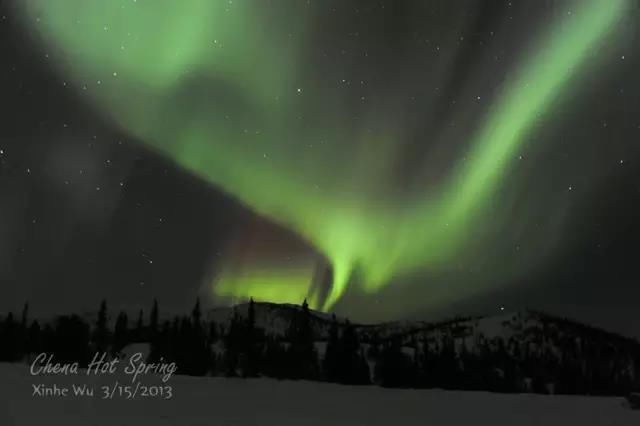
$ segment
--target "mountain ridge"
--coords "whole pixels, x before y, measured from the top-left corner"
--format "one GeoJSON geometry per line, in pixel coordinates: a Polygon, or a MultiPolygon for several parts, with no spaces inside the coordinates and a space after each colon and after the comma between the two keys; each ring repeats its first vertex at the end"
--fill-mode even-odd
{"type": "MultiPolygon", "coordinates": [[[[500,325],[504,327],[506,322],[510,322],[512,327],[514,322],[520,322],[529,323],[537,321],[541,324],[555,323],[612,338],[640,345],[640,340],[632,336],[628,336],[574,319],[548,313],[541,310],[528,308],[491,315],[456,316],[435,321],[415,320],[404,320],[388,321],[377,323],[368,323],[350,322],[353,327],[360,332],[368,334],[378,332],[380,337],[426,333],[445,328],[468,327],[476,323],[476,327],[480,327],[484,334],[495,338],[496,326],[500,325]],[[498,320],[501,324],[490,324],[498,320]]],[[[279,334],[284,331],[280,328],[272,329],[274,321],[260,321],[261,317],[273,315],[281,315],[283,322],[290,319],[293,313],[301,309],[300,305],[266,302],[255,302],[256,316],[256,325],[264,328],[266,332],[274,331],[279,334]]],[[[242,319],[247,316],[249,302],[226,307],[216,307],[205,311],[205,319],[216,322],[222,325],[230,321],[235,310],[242,319]]],[[[316,322],[323,325],[319,331],[324,331],[331,323],[333,314],[308,309],[316,322]]],[[[344,325],[348,317],[336,316],[339,325],[344,325]]]]}

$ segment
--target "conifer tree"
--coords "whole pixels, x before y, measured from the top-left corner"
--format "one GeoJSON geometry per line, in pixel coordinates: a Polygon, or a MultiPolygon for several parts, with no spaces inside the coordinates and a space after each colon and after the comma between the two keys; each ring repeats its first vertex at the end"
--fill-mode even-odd
{"type": "Polygon", "coordinates": [[[113,345],[112,349],[114,353],[118,353],[125,347],[128,342],[128,319],[127,314],[122,310],[117,317],[114,332],[113,345]]]}
{"type": "Polygon", "coordinates": [[[365,384],[369,383],[369,369],[361,349],[357,334],[352,324],[347,320],[340,340],[339,351],[339,355],[338,359],[340,380],[342,383],[355,385],[358,384],[365,384]]]}
{"type": "Polygon", "coordinates": [[[5,361],[12,362],[17,361],[18,355],[16,350],[17,338],[17,330],[18,326],[15,321],[12,312],[9,312],[1,326],[1,331],[0,338],[2,343],[0,346],[0,361],[5,361]]]}
{"type": "Polygon", "coordinates": [[[209,360],[210,352],[209,347],[202,325],[201,316],[200,300],[198,297],[192,311],[191,320],[186,317],[183,321],[183,329],[181,332],[185,340],[183,347],[186,352],[183,359],[184,361],[183,370],[188,374],[200,376],[206,374],[209,364],[209,360]]]}
{"type": "Polygon", "coordinates": [[[310,380],[317,379],[319,375],[318,361],[314,343],[314,339],[311,321],[311,316],[306,298],[300,310],[296,310],[293,318],[291,322],[289,333],[290,345],[288,353],[289,364],[291,368],[290,373],[290,377],[299,379],[310,380]]]}
{"type": "Polygon", "coordinates": [[[324,374],[326,379],[331,382],[338,382],[340,378],[339,365],[338,367],[339,347],[338,323],[335,314],[332,314],[332,317],[327,344],[323,361],[324,374]]]}
{"type": "Polygon", "coordinates": [[[196,300],[196,302],[192,311],[192,319],[194,327],[200,327],[201,317],[200,299],[199,296],[196,300]]]}
{"type": "Polygon", "coordinates": [[[29,306],[28,302],[26,302],[23,307],[22,314],[22,320],[21,325],[23,329],[26,329],[28,324],[28,318],[29,306]]]}
{"type": "Polygon", "coordinates": [[[224,338],[225,346],[225,350],[223,358],[223,365],[224,374],[228,376],[234,376],[237,374],[239,358],[242,348],[242,339],[243,341],[242,332],[242,323],[236,308],[234,306],[232,317],[226,334],[224,338]]]}
{"type": "Polygon", "coordinates": [[[94,347],[97,352],[105,352],[108,347],[108,338],[109,340],[108,331],[108,326],[107,322],[108,320],[107,307],[106,300],[103,300],[100,305],[100,308],[97,316],[96,325],[93,338],[94,347]]]}
{"type": "Polygon", "coordinates": [[[139,342],[144,341],[145,337],[144,318],[144,313],[142,309],[140,309],[138,315],[135,334],[135,339],[139,342]]]}
{"type": "Polygon", "coordinates": [[[247,323],[246,328],[244,333],[244,337],[246,342],[246,346],[244,349],[245,364],[243,367],[243,373],[245,377],[254,377],[258,375],[259,369],[259,357],[260,353],[258,340],[259,338],[255,323],[255,303],[251,297],[248,308],[247,323]]]}
{"type": "Polygon", "coordinates": [[[27,354],[40,353],[44,351],[42,337],[41,328],[38,321],[34,320],[29,328],[27,332],[27,345],[26,350],[27,354]]]}
{"type": "Polygon", "coordinates": [[[16,344],[17,344],[16,350],[18,358],[23,358],[27,352],[28,326],[28,317],[29,305],[27,301],[23,306],[21,322],[18,331],[17,340],[16,344]]]}
{"type": "Polygon", "coordinates": [[[156,298],[154,300],[150,315],[149,330],[150,338],[153,340],[157,336],[158,330],[159,315],[158,308],[158,303],[156,298]]]}

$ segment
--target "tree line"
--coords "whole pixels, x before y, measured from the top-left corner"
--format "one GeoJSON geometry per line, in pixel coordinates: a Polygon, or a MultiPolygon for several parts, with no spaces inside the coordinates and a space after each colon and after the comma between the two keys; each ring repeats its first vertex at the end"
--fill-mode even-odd
{"type": "Polygon", "coordinates": [[[514,337],[490,340],[482,337],[459,336],[454,326],[442,328],[440,337],[399,334],[379,338],[375,333],[361,333],[349,320],[338,321],[333,314],[326,332],[320,333],[313,325],[314,317],[305,301],[293,313],[283,334],[269,333],[256,324],[256,304],[250,299],[246,316],[241,316],[235,308],[229,323],[220,324],[203,318],[199,299],[189,314],[160,321],[158,304],[155,300],[147,317],[141,309],[133,322],[124,311],[116,315],[114,327],[110,327],[107,303],[103,300],[93,321],[75,315],[58,316],[52,323],[41,324],[36,320],[30,321],[26,304],[19,318],[10,313],[0,320],[0,361],[11,362],[28,361],[41,352],[53,353],[56,362],[87,364],[95,352],[106,352],[117,358],[130,343],[143,342],[149,345],[148,362],[176,362],[178,373],[197,376],[266,377],[323,381],[353,385],[375,384],[387,387],[452,389],[547,393],[610,395],[624,395],[639,387],[640,359],[637,342],[627,341],[613,345],[601,332],[581,330],[581,340],[571,333],[565,334],[542,330],[532,339],[524,340],[514,337]]]}
{"type": "Polygon", "coordinates": [[[370,384],[368,369],[355,332],[350,324],[339,337],[335,316],[331,337],[327,343],[326,357],[321,357],[317,348],[308,305],[305,301],[294,314],[284,336],[270,335],[255,324],[255,302],[250,301],[246,318],[241,317],[236,310],[227,326],[203,319],[199,299],[189,315],[176,316],[169,320],[160,321],[158,304],[155,300],[147,318],[141,309],[135,321],[131,321],[125,311],[118,313],[113,328],[109,326],[107,302],[102,300],[94,321],[89,321],[75,314],[58,316],[52,323],[41,324],[38,320],[28,321],[28,303],[18,320],[12,312],[0,319],[0,362],[12,362],[29,361],[38,354],[44,352],[53,354],[55,361],[62,363],[78,362],[81,367],[88,364],[96,352],[106,352],[116,358],[129,344],[141,342],[149,344],[148,362],[166,361],[177,363],[178,373],[195,376],[214,375],[249,377],[266,376],[283,379],[328,380],[342,383],[359,384],[370,384]]]}

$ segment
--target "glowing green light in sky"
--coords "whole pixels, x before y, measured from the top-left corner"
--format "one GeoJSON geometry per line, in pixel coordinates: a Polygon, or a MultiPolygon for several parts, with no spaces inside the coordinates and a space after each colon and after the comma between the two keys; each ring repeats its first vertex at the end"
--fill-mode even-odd
{"type": "MultiPolygon", "coordinates": [[[[399,200],[389,182],[401,132],[391,124],[376,135],[362,130],[376,119],[348,122],[340,103],[312,85],[300,85],[301,46],[305,39],[306,6],[291,12],[288,20],[268,14],[268,4],[256,1],[158,0],[23,0],[26,21],[53,51],[63,74],[73,79],[80,92],[89,97],[99,110],[136,138],[174,160],[179,165],[238,198],[253,210],[299,232],[331,260],[334,273],[333,286],[323,308],[331,308],[343,294],[355,267],[362,272],[362,289],[373,292],[388,284],[393,277],[440,265],[461,254],[473,226],[482,226],[484,210],[518,150],[541,115],[546,115],[591,59],[588,54],[595,49],[624,13],[626,0],[580,1],[570,19],[559,20],[533,47],[497,97],[471,141],[467,160],[454,170],[437,194],[425,193],[408,201],[399,200]],[[318,120],[296,120],[298,115],[308,104],[323,112],[318,120]]],[[[221,295],[262,297],[277,301],[298,302],[310,279],[300,273],[251,272],[243,278],[225,276],[215,290],[221,295]]]]}
{"type": "Polygon", "coordinates": [[[317,296],[308,293],[311,286],[311,277],[308,270],[296,271],[286,271],[269,269],[261,271],[248,270],[236,274],[222,275],[217,278],[216,292],[220,295],[232,298],[239,294],[243,297],[249,295],[257,300],[268,301],[276,303],[300,303],[306,297],[310,307],[318,306],[317,296]]]}

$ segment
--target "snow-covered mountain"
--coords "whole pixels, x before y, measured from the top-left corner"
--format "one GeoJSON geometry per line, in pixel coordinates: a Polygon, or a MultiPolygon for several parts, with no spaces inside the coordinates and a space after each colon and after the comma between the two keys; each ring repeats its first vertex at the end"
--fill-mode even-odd
{"type": "MultiPolygon", "coordinates": [[[[255,302],[255,322],[256,326],[264,330],[268,334],[279,336],[285,336],[295,312],[299,311],[302,309],[299,305],[287,304],[279,304],[264,302],[255,302]]],[[[249,303],[245,303],[229,307],[214,308],[206,313],[205,320],[214,322],[223,330],[227,330],[235,313],[241,318],[246,319],[248,315],[249,303]]],[[[311,316],[311,325],[318,339],[322,340],[326,338],[332,319],[331,315],[318,311],[310,310],[311,316]]],[[[341,318],[340,322],[345,322],[341,318]]]]}
{"type": "MultiPolygon", "coordinates": [[[[511,392],[517,391],[612,394],[620,394],[637,387],[640,380],[640,342],[568,319],[528,310],[492,316],[457,318],[439,322],[403,321],[378,324],[351,324],[360,344],[361,352],[369,367],[371,382],[384,384],[382,368],[392,368],[386,373],[387,377],[403,377],[393,386],[406,387],[445,387],[453,389],[487,389],[511,392]]],[[[287,330],[299,306],[256,303],[254,309],[256,325],[268,335],[279,337],[287,344],[287,330]]],[[[316,350],[321,361],[324,357],[333,318],[327,314],[310,311],[310,321],[316,343],[316,350]]],[[[230,308],[221,308],[208,312],[207,319],[216,323],[224,335],[234,315],[247,318],[249,305],[245,304],[230,308]]],[[[337,330],[345,331],[346,321],[336,317],[337,330]]]]}
{"type": "MultiPolygon", "coordinates": [[[[592,340],[613,345],[622,345],[626,347],[639,347],[640,343],[634,339],[568,319],[532,310],[525,310],[489,316],[461,317],[436,322],[416,321],[400,321],[375,324],[352,324],[363,342],[375,339],[385,340],[396,337],[401,339],[403,345],[412,345],[426,341],[439,341],[446,338],[451,338],[459,344],[465,343],[468,347],[476,341],[516,340],[534,345],[548,345],[553,341],[568,340],[578,343],[592,340]]],[[[263,303],[255,302],[256,326],[264,329],[267,334],[284,336],[295,312],[301,309],[299,305],[285,304],[263,303]]],[[[205,319],[216,323],[224,329],[228,328],[235,311],[240,318],[247,318],[249,303],[228,307],[216,308],[207,312],[205,319]]],[[[332,315],[310,309],[314,332],[318,340],[325,340],[331,327],[332,315]]],[[[338,326],[344,326],[345,318],[337,317],[338,326]]]]}

